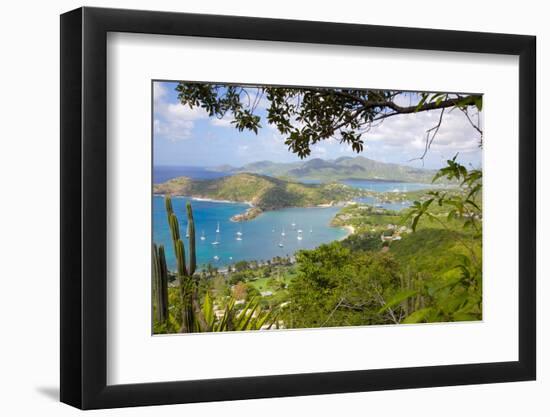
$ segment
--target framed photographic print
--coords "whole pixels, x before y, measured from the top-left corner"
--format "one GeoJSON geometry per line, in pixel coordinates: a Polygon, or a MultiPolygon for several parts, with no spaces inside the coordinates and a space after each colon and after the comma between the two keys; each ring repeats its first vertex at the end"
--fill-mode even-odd
{"type": "Polygon", "coordinates": [[[535,257],[535,38],[528,36],[82,7],[61,16],[61,401],[85,409],[531,380],[536,376],[535,257]]]}

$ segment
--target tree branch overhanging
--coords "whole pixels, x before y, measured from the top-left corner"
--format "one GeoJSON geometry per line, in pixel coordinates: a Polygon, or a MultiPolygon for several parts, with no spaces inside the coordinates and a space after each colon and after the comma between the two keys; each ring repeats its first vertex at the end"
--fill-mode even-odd
{"type": "Polygon", "coordinates": [[[385,119],[401,115],[441,110],[439,123],[427,131],[425,152],[419,159],[424,158],[439,130],[445,109],[453,110],[457,108],[463,112],[472,126],[480,135],[480,142],[483,135],[480,126],[475,124],[468,113],[468,109],[475,108],[481,112],[482,96],[473,94],[433,93],[414,93],[398,91],[313,88],[258,87],[246,87],[234,85],[189,83],[180,82],[176,88],[181,104],[191,107],[202,107],[212,116],[220,118],[230,114],[234,125],[240,131],[247,130],[258,133],[262,116],[282,134],[290,151],[303,158],[311,154],[311,145],[320,141],[332,138],[351,146],[354,151],[360,152],[364,149],[363,135],[385,119]],[[265,95],[269,104],[264,108],[259,105],[265,95]],[[402,105],[408,99],[408,105],[402,105]]]}

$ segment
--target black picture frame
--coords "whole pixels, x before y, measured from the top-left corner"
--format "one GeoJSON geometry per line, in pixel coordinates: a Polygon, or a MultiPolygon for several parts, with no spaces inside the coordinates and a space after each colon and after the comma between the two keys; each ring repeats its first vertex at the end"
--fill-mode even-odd
{"type": "Polygon", "coordinates": [[[336,393],[534,380],[536,373],[536,133],[536,38],[532,36],[439,30],[242,17],[96,8],[84,7],[61,15],[61,362],[61,401],[82,409],[89,409],[336,393]],[[121,32],[277,41],[514,55],[519,57],[519,236],[519,361],[506,362],[264,376],[107,386],[107,304],[106,246],[107,242],[107,122],[106,99],[107,92],[106,51],[107,32],[121,32]]]}

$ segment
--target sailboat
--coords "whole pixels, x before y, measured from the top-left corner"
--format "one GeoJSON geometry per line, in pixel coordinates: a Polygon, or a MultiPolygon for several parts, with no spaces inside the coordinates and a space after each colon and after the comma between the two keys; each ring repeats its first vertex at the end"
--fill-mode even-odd
{"type": "Polygon", "coordinates": [[[219,256],[216,255],[212,258],[216,261],[219,261],[219,256]]]}
{"type": "Polygon", "coordinates": [[[216,232],[216,237],[215,241],[210,244],[214,245],[219,245],[220,243],[220,230],[219,223],[218,221],[216,232]]]}
{"type": "Polygon", "coordinates": [[[313,233],[313,231],[312,227],[310,227],[310,231],[308,232],[313,233]]]}
{"type": "Polygon", "coordinates": [[[293,219],[293,222],[291,224],[292,228],[295,229],[296,225],[295,221],[293,219]]]}
{"type": "Polygon", "coordinates": [[[242,226],[241,224],[239,231],[237,231],[235,235],[236,235],[236,238],[234,238],[238,241],[242,241],[243,240],[242,237],[243,233],[242,232],[242,226]]]}
{"type": "Polygon", "coordinates": [[[301,234],[300,233],[297,237],[297,240],[301,241],[303,238],[301,234]]]}
{"type": "Polygon", "coordinates": [[[283,236],[287,235],[285,233],[284,226],[282,229],[281,236],[285,237],[283,236]]]}
{"type": "Polygon", "coordinates": [[[200,240],[204,241],[206,238],[204,233],[204,229],[202,232],[202,236],[201,234],[200,240]]]}
{"type": "Polygon", "coordinates": [[[281,249],[282,248],[284,247],[283,241],[283,238],[282,237],[278,245],[281,249]]]}

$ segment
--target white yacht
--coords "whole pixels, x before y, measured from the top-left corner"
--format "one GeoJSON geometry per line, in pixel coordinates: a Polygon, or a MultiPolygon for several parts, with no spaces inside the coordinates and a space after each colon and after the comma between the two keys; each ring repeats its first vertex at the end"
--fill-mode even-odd
{"type": "Polygon", "coordinates": [[[211,242],[212,245],[219,245],[220,243],[220,234],[219,221],[218,224],[216,231],[216,238],[214,242],[211,242]]]}

